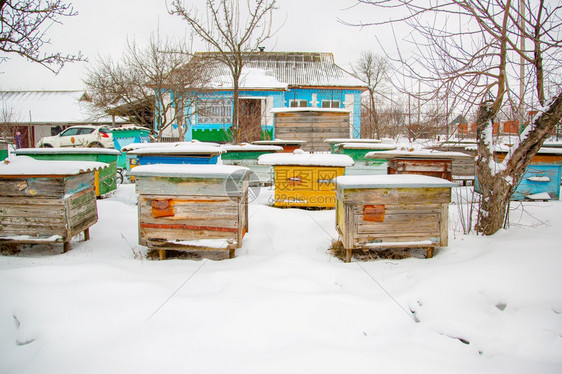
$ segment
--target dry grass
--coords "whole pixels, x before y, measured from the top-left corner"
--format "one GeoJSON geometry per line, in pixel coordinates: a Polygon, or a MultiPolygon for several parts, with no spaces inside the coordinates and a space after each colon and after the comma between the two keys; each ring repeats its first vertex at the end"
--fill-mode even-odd
{"type": "MultiPolygon", "coordinates": [[[[370,250],[366,248],[352,250],[352,259],[359,261],[368,261],[380,259],[402,259],[412,257],[421,258],[425,258],[426,253],[425,250],[418,248],[397,248],[381,250],[370,250]]],[[[346,255],[346,251],[341,240],[334,240],[329,248],[329,252],[335,257],[345,262],[346,255]]]]}

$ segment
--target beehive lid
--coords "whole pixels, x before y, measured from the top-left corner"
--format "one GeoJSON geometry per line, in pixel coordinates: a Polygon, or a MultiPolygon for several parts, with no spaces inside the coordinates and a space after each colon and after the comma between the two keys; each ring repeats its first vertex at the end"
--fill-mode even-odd
{"type": "Polygon", "coordinates": [[[73,161],[43,160],[36,160],[27,156],[12,156],[0,163],[0,176],[24,176],[35,175],[39,176],[43,175],[48,176],[61,175],[75,175],[102,169],[110,166],[105,163],[90,161],[73,161]]]}
{"type": "Polygon", "coordinates": [[[68,148],[24,148],[16,150],[15,153],[17,155],[42,155],[65,154],[93,154],[114,155],[118,156],[121,155],[120,151],[114,149],[100,148],[96,148],[70,147],[68,148]]]}
{"type": "Polygon", "coordinates": [[[243,143],[244,144],[233,145],[235,144],[226,144],[221,146],[222,149],[227,152],[278,152],[283,151],[283,147],[272,145],[267,145],[263,144],[263,145],[243,143]]]}
{"type": "Polygon", "coordinates": [[[373,139],[363,138],[365,139],[357,138],[328,138],[330,139],[326,139],[323,141],[330,144],[351,143],[369,143],[373,144],[381,143],[381,139],[373,139]]]}
{"type": "Polygon", "coordinates": [[[387,159],[394,158],[407,158],[430,159],[453,159],[464,158],[471,159],[474,157],[461,152],[450,152],[430,150],[412,150],[396,149],[398,150],[380,151],[370,152],[365,155],[365,158],[372,158],[379,159],[383,158],[387,159]]]}
{"type": "Polygon", "coordinates": [[[171,143],[164,146],[163,143],[147,143],[149,144],[153,144],[153,146],[144,146],[127,152],[128,154],[133,155],[181,155],[185,156],[192,155],[217,155],[225,152],[218,146],[213,144],[199,143],[190,143],[171,143]]]}
{"type": "Polygon", "coordinates": [[[308,142],[304,140],[297,140],[279,139],[276,139],[272,140],[267,140],[253,141],[252,144],[259,145],[304,145],[308,142]]]}
{"type": "Polygon", "coordinates": [[[132,169],[131,174],[136,177],[162,177],[195,178],[208,179],[212,178],[223,179],[229,178],[242,179],[250,173],[250,169],[245,167],[228,165],[203,165],[181,164],[158,164],[156,165],[145,165],[136,167],[132,169]]]}
{"type": "Polygon", "coordinates": [[[422,175],[404,174],[394,174],[392,175],[367,175],[345,176],[340,176],[336,178],[336,184],[337,188],[346,189],[388,188],[434,188],[443,187],[450,188],[457,185],[444,179],[422,175]]]}
{"type": "Polygon", "coordinates": [[[349,143],[345,142],[346,143],[340,143],[339,142],[338,147],[345,149],[357,149],[362,150],[360,149],[377,150],[393,150],[397,148],[397,146],[393,144],[368,143],[360,142],[353,142],[349,143]]]}
{"type": "Polygon", "coordinates": [[[318,166],[341,167],[351,166],[355,163],[350,156],[337,154],[312,154],[297,150],[293,153],[269,154],[261,155],[258,159],[258,164],[263,165],[268,165],[305,166],[318,166]]]}

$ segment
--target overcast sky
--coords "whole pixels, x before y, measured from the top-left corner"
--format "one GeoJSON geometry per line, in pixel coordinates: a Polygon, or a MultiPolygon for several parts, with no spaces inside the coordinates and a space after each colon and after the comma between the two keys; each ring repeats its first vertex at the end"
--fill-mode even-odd
{"type": "MultiPolygon", "coordinates": [[[[73,0],[72,4],[79,13],[76,17],[65,18],[62,25],[55,25],[48,31],[52,43],[48,48],[65,53],[75,53],[79,51],[88,59],[88,63],[77,63],[66,65],[60,73],[56,76],[47,69],[14,56],[8,61],[0,64],[0,90],[40,90],[83,89],[83,82],[88,64],[94,64],[98,55],[120,57],[127,38],[134,39],[143,46],[149,39],[151,34],[159,30],[161,35],[186,36],[186,24],[179,17],[168,15],[165,0],[73,0]]],[[[284,23],[274,39],[264,44],[268,51],[292,51],[333,52],[337,64],[347,69],[358,57],[361,51],[368,50],[380,53],[380,48],[375,38],[378,34],[391,47],[391,38],[388,31],[373,27],[361,28],[348,26],[338,22],[338,18],[351,21],[372,20],[377,12],[373,7],[354,7],[355,0],[278,0],[278,9],[274,15],[276,24],[284,23]]],[[[192,0],[188,2],[204,10],[204,0],[192,0]]],[[[203,45],[196,46],[196,50],[206,50],[203,45]]]]}

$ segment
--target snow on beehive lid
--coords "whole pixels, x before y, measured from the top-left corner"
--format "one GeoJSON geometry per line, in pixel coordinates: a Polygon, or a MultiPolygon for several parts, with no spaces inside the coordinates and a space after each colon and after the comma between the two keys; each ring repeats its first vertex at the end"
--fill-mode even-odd
{"type": "Polygon", "coordinates": [[[336,186],[343,189],[354,189],[377,188],[425,188],[446,187],[450,188],[457,185],[444,179],[422,175],[406,174],[393,174],[391,175],[366,175],[340,176],[336,178],[336,186]]]}
{"type": "Polygon", "coordinates": [[[276,152],[283,151],[283,147],[272,145],[261,145],[255,144],[243,143],[238,145],[230,144],[225,144],[220,147],[227,152],[258,152],[262,151],[271,152],[276,152]]]}
{"type": "Polygon", "coordinates": [[[313,154],[305,152],[301,150],[297,150],[293,153],[269,154],[261,155],[258,159],[258,164],[265,165],[309,166],[321,166],[342,167],[351,166],[355,163],[350,156],[337,154],[313,154]]]}
{"type": "Polygon", "coordinates": [[[368,143],[360,142],[353,142],[349,143],[345,142],[346,143],[338,143],[338,147],[345,149],[355,149],[384,150],[393,150],[397,148],[397,145],[393,144],[368,143]]]}
{"type": "Polygon", "coordinates": [[[67,148],[25,148],[17,149],[15,152],[16,155],[41,155],[64,154],[92,154],[115,155],[119,155],[122,153],[119,151],[114,149],[100,148],[69,147],[67,148]]]}
{"type": "Polygon", "coordinates": [[[136,167],[132,169],[131,174],[136,177],[172,177],[199,178],[203,179],[212,178],[225,178],[230,177],[242,179],[245,175],[250,173],[250,169],[245,167],[228,165],[218,165],[214,164],[210,165],[190,164],[158,164],[156,165],[145,165],[136,167]]]}
{"type": "Polygon", "coordinates": [[[48,160],[36,160],[27,156],[12,156],[0,163],[0,175],[5,176],[34,175],[75,175],[105,168],[110,165],[101,162],[87,161],[70,161],[48,160]]]}
{"type": "Polygon", "coordinates": [[[280,139],[279,139],[276,139],[272,140],[265,140],[253,141],[252,144],[261,145],[303,145],[307,143],[307,141],[303,140],[280,139]]]}
{"type": "Polygon", "coordinates": [[[351,143],[381,143],[381,139],[376,139],[362,138],[364,139],[358,138],[328,138],[330,139],[326,139],[323,141],[330,144],[351,143]]]}
{"type": "Polygon", "coordinates": [[[134,149],[127,151],[128,154],[133,155],[149,155],[156,154],[160,155],[164,154],[183,155],[199,155],[206,154],[217,155],[224,152],[218,144],[199,142],[179,142],[177,143],[143,143],[146,144],[151,144],[146,146],[136,147],[134,149]]]}
{"type": "Polygon", "coordinates": [[[428,158],[448,159],[459,158],[472,158],[474,157],[461,152],[445,151],[438,151],[426,149],[415,150],[405,149],[395,149],[397,150],[382,151],[378,151],[370,152],[365,155],[365,158],[374,158],[378,159],[383,158],[394,158],[398,157],[419,158],[427,159],[428,158]]]}

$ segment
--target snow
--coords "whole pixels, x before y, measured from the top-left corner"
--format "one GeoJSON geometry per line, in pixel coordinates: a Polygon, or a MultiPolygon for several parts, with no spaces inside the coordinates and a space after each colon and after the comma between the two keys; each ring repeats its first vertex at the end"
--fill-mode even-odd
{"type": "Polygon", "coordinates": [[[277,139],[271,140],[264,140],[256,141],[252,142],[252,144],[261,145],[274,145],[278,144],[283,145],[303,145],[307,143],[305,140],[283,139],[275,138],[277,139]]]}
{"type": "Polygon", "coordinates": [[[395,174],[393,175],[360,175],[342,176],[336,177],[336,185],[344,189],[365,188],[417,188],[446,187],[450,188],[457,185],[444,179],[422,175],[404,174],[395,174]]]}
{"type": "Polygon", "coordinates": [[[121,155],[120,151],[114,149],[100,148],[69,147],[62,148],[21,148],[16,150],[15,153],[18,155],[27,155],[31,154],[35,155],[50,154],[92,154],[115,155],[121,155]]]}
{"type": "Polygon", "coordinates": [[[283,147],[279,146],[271,145],[261,145],[244,143],[236,145],[232,144],[226,144],[221,146],[222,149],[228,152],[258,152],[263,151],[274,152],[278,152],[283,151],[283,147]]]}
{"type": "Polygon", "coordinates": [[[376,151],[370,152],[365,155],[365,158],[379,158],[383,157],[387,158],[392,156],[393,157],[401,157],[424,158],[475,158],[467,154],[461,152],[447,151],[438,151],[427,149],[412,150],[404,149],[396,149],[398,150],[382,151],[376,151]]]}
{"type": "Polygon", "coordinates": [[[145,146],[137,147],[136,149],[128,150],[127,153],[131,155],[165,154],[219,154],[224,152],[220,147],[213,144],[209,144],[201,142],[181,142],[179,143],[172,143],[165,146],[155,144],[164,144],[162,143],[142,143],[145,144],[152,144],[156,146],[145,146]]]}
{"type": "Polygon", "coordinates": [[[533,177],[526,178],[530,181],[537,182],[549,182],[552,180],[549,177],[545,176],[535,176],[533,177]]]}
{"type": "Polygon", "coordinates": [[[323,141],[330,144],[347,143],[352,143],[356,142],[361,143],[381,143],[380,139],[357,138],[328,138],[330,139],[326,139],[323,141]]]}
{"type": "Polygon", "coordinates": [[[198,164],[156,164],[152,165],[144,165],[135,167],[131,170],[131,174],[136,177],[143,176],[168,176],[198,178],[208,178],[212,177],[225,178],[234,175],[242,176],[250,172],[250,169],[240,166],[209,164],[200,165],[198,164]]]}
{"type": "MultiPolygon", "coordinates": [[[[63,254],[61,246],[38,245],[24,248],[18,255],[0,257],[0,372],[5,373],[220,373],[511,373],[562,373],[562,314],[560,228],[562,224],[562,205],[558,200],[545,203],[526,202],[512,205],[511,228],[489,237],[462,234],[459,219],[462,207],[453,203],[450,207],[449,247],[437,249],[432,260],[415,256],[408,259],[342,263],[326,251],[336,236],[334,210],[275,209],[266,205],[273,192],[265,188],[249,207],[250,229],[234,259],[221,261],[174,259],[155,261],[144,259],[147,249],[137,244],[138,231],[136,197],[133,184],[122,184],[113,196],[98,201],[99,222],[90,228],[90,241],[72,240],[72,250],[63,254]]],[[[470,193],[470,187],[453,188],[455,195],[461,191],[470,193]]]]}
{"type": "MultiPolygon", "coordinates": [[[[273,89],[286,90],[289,84],[285,83],[279,82],[275,76],[273,76],[271,72],[260,68],[253,68],[243,67],[240,77],[239,84],[240,89],[273,89]]],[[[221,88],[225,89],[233,87],[232,75],[220,75],[212,78],[211,86],[215,88],[221,88]]]]}
{"type": "Polygon", "coordinates": [[[212,147],[219,147],[219,143],[205,142],[201,142],[194,140],[190,142],[176,142],[168,143],[170,142],[150,143],[132,143],[121,148],[121,152],[127,152],[140,149],[151,148],[149,149],[158,148],[165,148],[163,149],[170,148],[181,147],[193,145],[202,145],[212,147]]]}
{"type": "Polygon", "coordinates": [[[354,162],[352,158],[346,155],[334,154],[314,154],[305,152],[301,150],[297,150],[292,153],[272,154],[265,154],[258,157],[258,164],[263,165],[282,165],[305,166],[320,166],[343,167],[354,165],[354,162]]]}
{"type": "Polygon", "coordinates": [[[75,161],[58,161],[36,160],[28,156],[11,156],[0,163],[0,175],[8,176],[15,175],[74,175],[83,173],[108,167],[108,164],[99,162],[75,161]]]}
{"type": "Polygon", "coordinates": [[[337,145],[341,148],[346,149],[358,149],[381,150],[393,150],[397,148],[397,146],[396,145],[388,144],[366,143],[359,142],[355,143],[356,142],[352,143],[340,143],[337,145]]]}

